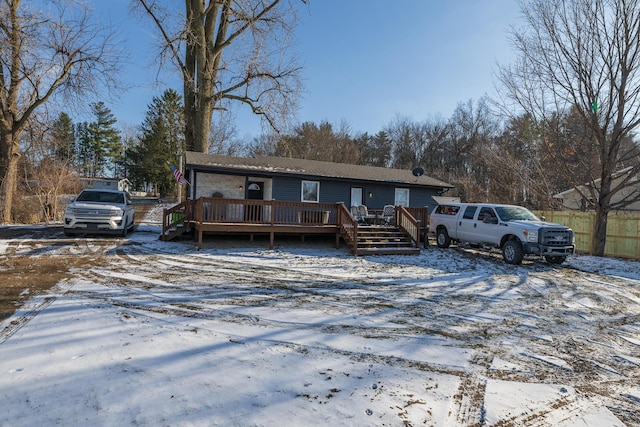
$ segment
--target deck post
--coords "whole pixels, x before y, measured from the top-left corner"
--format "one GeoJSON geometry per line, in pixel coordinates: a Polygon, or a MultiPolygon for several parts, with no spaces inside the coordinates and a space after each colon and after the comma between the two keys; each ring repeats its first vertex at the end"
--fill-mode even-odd
{"type": "Polygon", "coordinates": [[[270,240],[269,249],[272,250],[274,249],[274,236],[275,234],[272,230],[270,233],[270,240]]]}
{"type": "Polygon", "coordinates": [[[203,236],[203,232],[202,229],[199,229],[198,232],[198,249],[200,250],[202,247],[203,236]]]}

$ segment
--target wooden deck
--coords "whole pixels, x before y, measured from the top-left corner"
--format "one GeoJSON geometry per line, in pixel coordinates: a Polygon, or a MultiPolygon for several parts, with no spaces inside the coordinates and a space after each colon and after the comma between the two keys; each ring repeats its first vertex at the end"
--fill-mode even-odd
{"type": "Polygon", "coordinates": [[[426,223],[426,208],[396,208],[395,222],[390,226],[379,226],[380,233],[389,232],[392,228],[402,235],[406,244],[402,246],[397,235],[391,240],[382,236],[364,239],[365,233],[370,236],[377,226],[364,226],[357,222],[343,203],[329,204],[239,199],[203,198],[188,200],[164,211],[161,240],[169,240],[186,233],[193,233],[198,243],[198,247],[202,249],[204,234],[234,233],[251,235],[258,234],[265,234],[269,236],[269,248],[273,249],[276,234],[312,235],[334,235],[337,248],[343,240],[354,255],[381,253],[419,253],[420,242],[426,237],[426,229],[420,225],[426,223]],[[372,242],[380,241],[378,245],[372,242]]]}

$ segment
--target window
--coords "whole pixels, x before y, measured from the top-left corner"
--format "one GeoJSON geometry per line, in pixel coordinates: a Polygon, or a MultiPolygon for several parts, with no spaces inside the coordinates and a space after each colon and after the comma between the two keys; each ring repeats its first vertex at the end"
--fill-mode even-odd
{"type": "Polygon", "coordinates": [[[498,223],[498,219],[493,209],[488,207],[482,207],[478,216],[478,220],[483,221],[481,222],[492,224],[496,224],[498,223]]]}
{"type": "Polygon", "coordinates": [[[352,187],[351,190],[351,202],[350,206],[358,206],[363,204],[363,188],[361,187],[352,187]]]}
{"type": "Polygon", "coordinates": [[[403,206],[408,207],[409,205],[409,189],[397,188],[395,190],[395,203],[393,203],[397,206],[403,206]]]}
{"type": "Polygon", "coordinates": [[[436,209],[435,213],[437,214],[452,215],[456,215],[458,212],[460,208],[459,206],[441,205],[439,205],[436,209]]]}
{"type": "Polygon", "coordinates": [[[315,202],[315,203],[319,202],[319,187],[320,183],[316,181],[302,181],[302,194],[301,201],[304,202],[315,202]]]}
{"type": "Polygon", "coordinates": [[[465,219],[473,219],[475,213],[477,209],[477,207],[475,206],[468,206],[465,210],[463,217],[465,219]]]}

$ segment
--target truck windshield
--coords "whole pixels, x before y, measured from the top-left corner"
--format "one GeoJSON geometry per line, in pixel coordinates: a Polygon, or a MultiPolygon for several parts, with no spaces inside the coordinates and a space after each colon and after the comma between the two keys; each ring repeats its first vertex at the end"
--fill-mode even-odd
{"type": "Polygon", "coordinates": [[[502,221],[526,220],[531,221],[539,221],[539,218],[538,218],[526,208],[514,206],[507,207],[496,207],[497,214],[498,214],[502,221]]]}

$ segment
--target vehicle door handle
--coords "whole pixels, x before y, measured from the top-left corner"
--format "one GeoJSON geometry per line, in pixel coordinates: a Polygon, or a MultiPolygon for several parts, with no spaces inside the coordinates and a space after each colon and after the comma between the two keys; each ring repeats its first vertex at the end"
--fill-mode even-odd
{"type": "Polygon", "coordinates": [[[474,223],[474,228],[476,228],[477,224],[478,223],[474,223]]]}

